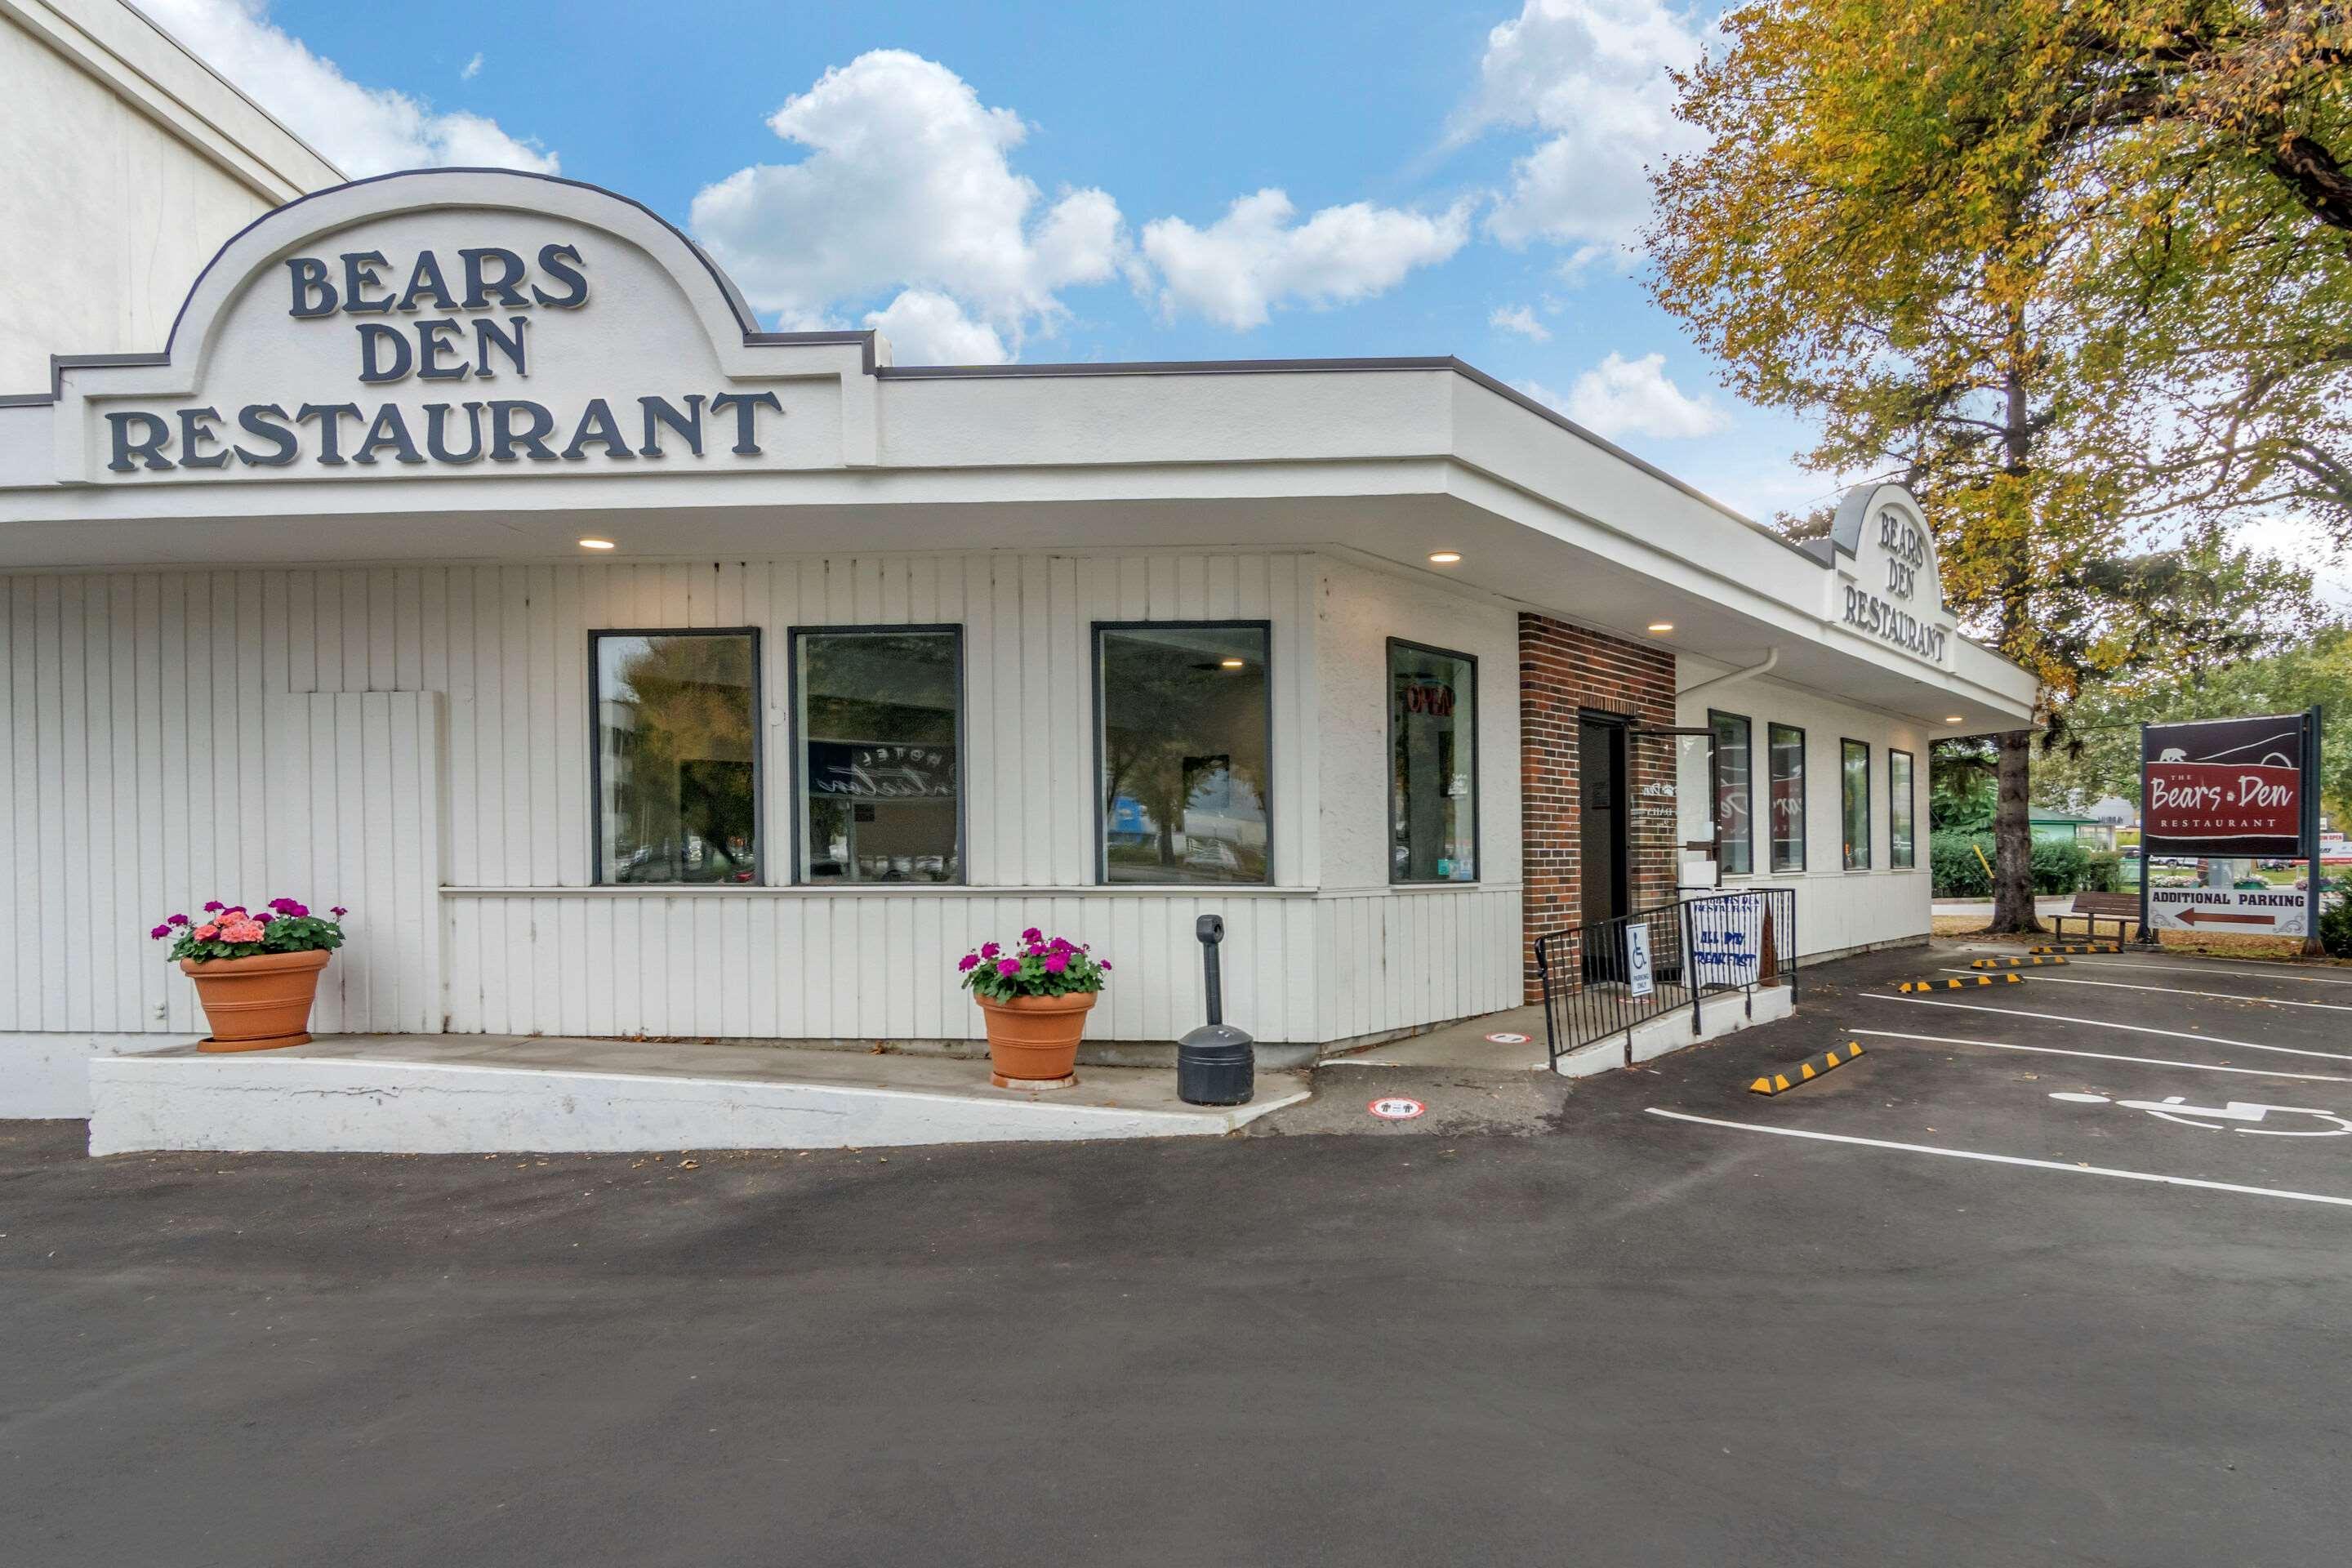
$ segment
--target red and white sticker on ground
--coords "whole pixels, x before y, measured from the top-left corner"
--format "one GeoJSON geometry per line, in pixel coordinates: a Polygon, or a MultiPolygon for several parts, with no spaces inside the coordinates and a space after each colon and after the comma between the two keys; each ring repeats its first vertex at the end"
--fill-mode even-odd
{"type": "Polygon", "coordinates": [[[1508,1032],[1489,1033],[1484,1037],[1489,1042],[1508,1045],[1528,1044],[1531,1037],[1524,1034],[1508,1032]]]}
{"type": "Polygon", "coordinates": [[[1402,1097],[1385,1097],[1370,1100],[1367,1110],[1372,1116],[1390,1121],[1404,1121],[1418,1118],[1425,1113],[1426,1106],[1417,1100],[1402,1097]]]}

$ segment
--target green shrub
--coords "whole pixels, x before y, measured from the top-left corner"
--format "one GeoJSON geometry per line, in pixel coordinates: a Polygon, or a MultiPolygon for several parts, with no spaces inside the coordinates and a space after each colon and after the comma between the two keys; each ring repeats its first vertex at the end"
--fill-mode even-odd
{"type": "Polygon", "coordinates": [[[2347,877],[2337,880],[2338,900],[2332,906],[2323,905],[2319,919],[2319,935],[2325,952],[2331,956],[2352,958],[2352,877],[2347,877]]]}
{"type": "Polygon", "coordinates": [[[2033,843],[2031,859],[2032,885],[2037,895],[2065,895],[2082,889],[2090,853],[2077,841],[2037,841],[2033,843]]]}
{"type": "Polygon", "coordinates": [[[2123,875],[2122,857],[2116,851],[2096,850],[2086,852],[2084,872],[2078,890],[2110,893],[2129,890],[2123,875]]]}
{"type": "Polygon", "coordinates": [[[1931,833],[1929,844],[1932,891],[1937,898],[1981,899],[1990,897],[1990,881],[1970,846],[1980,847],[1988,861],[1994,855],[1991,835],[1958,830],[1943,830],[1931,833]]]}

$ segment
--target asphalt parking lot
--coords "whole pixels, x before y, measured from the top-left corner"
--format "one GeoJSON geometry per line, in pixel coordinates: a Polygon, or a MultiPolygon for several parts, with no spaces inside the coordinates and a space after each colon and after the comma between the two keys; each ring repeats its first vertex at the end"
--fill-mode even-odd
{"type": "Polygon", "coordinates": [[[79,1156],[72,1124],[0,1123],[0,1541],[24,1563],[1233,1563],[2308,1564],[2342,1560],[2352,1333],[2352,971],[2088,958],[2016,984],[1899,997],[1892,984],[1969,963],[1949,946],[1811,970],[1797,1017],[1553,1093],[1469,1076],[1334,1068],[1330,1104],[1409,1088],[1432,1102],[1424,1121],[1216,1141],[780,1154],[411,1158],[254,1155],[79,1156]],[[1785,1097],[1749,1094],[1753,1076],[1855,1040],[1864,1055],[1785,1097]]]}

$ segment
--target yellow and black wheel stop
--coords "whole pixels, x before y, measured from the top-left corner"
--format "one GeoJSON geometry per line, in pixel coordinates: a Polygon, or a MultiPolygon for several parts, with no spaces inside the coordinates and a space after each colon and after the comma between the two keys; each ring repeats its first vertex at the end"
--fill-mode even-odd
{"type": "Polygon", "coordinates": [[[1997,976],[1990,973],[1949,977],[1940,980],[1927,978],[1899,983],[1896,988],[1900,994],[1913,994],[1939,990],[1957,990],[1990,986],[1999,983],[2010,984],[2023,984],[2025,977],[2013,972],[2004,972],[1997,976]]]}
{"type": "Polygon", "coordinates": [[[2056,945],[2042,945],[2031,948],[2029,952],[2035,954],[2092,954],[2102,953],[2119,954],[2123,950],[2121,944],[2116,942],[2095,943],[2056,945]]]}
{"type": "Polygon", "coordinates": [[[1863,1054],[1858,1042],[1850,1041],[1843,1048],[1828,1051],[1822,1058],[1808,1058],[1792,1069],[1759,1077],[1748,1085],[1750,1091],[1769,1096],[1787,1091],[1811,1080],[1863,1054]]]}
{"type": "Polygon", "coordinates": [[[1979,959],[1972,961],[1971,967],[1979,970],[2000,970],[2047,965],[2063,965],[2067,962],[2066,958],[2055,956],[2046,957],[2035,956],[1979,959]]]}

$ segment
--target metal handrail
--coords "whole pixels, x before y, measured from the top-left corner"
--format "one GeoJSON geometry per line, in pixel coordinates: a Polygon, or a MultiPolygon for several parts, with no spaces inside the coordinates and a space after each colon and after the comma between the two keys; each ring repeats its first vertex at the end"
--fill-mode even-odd
{"type": "Polygon", "coordinates": [[[1701,1031],[1704,1002],[1708,995],[1742,993],[1751,1014],[1755,989],[1797,983],[1795,890],[1766,888],[1696,898],[1544,934],[1534,942],[1549,1059],[1555,1067],[1565,1053],[1601,1041],[1687,1005],[1694,1037],[1701,1031]]]}

